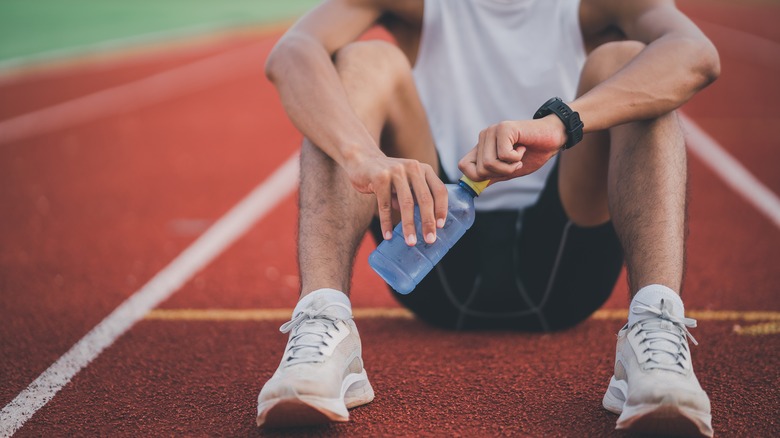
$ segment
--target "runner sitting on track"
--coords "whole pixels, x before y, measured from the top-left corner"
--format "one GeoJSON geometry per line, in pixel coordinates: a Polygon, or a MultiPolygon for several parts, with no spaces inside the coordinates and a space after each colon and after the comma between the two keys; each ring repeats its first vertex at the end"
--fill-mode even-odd
{"type": "Polygon", "coordinates": [[[291,426],[348,419],[348,408],[371,402],[374,395],[363,367],[360,342],[348,298],[353,258],[368,227],[379,239],[392,237],[394,206],[399,210],[407,245],[417,243],[412,211],[416,202],[421,210],[423,240],[432,242],[447,213],[446,182],[455,181],[461,172],[472,179],[497,181],[476,200],[478,212],[475,225],[410,295],[395,297],[425,322],[453,329],[561,330],[582,322],[609,298],[625,257],[632,299],[627,325],[619,332],[615,370],[603,401],[604,408],[620,414],[616,428],[666,433],[712,435],[709,400],[693,373],[687,337],[695,321],[685,318],[680,292],[684,268],[686,197],[686,154],[680,125],[674,111],[720,74],[716,49],[693,23],[668,0],[327,0],[296,23],[279,42],[267,61],[267,74],[277,87],[288,115],[305,137],[301,154],[299,260],[302,283],[301,299],[282,331],[291,333],[280,367],[259,393],[258,425],[291,426]],[[379,41],[355,42],[362,33],[378,22],[396,38],[397,45],[379,41]]]}

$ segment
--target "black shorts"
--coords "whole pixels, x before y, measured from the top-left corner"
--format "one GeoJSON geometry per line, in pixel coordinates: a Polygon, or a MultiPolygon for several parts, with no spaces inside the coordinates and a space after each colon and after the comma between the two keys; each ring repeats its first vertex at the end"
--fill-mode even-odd
{"type": "MultiPolygon", "coordinates": [[[[436,326],[452,329],[501,329],[531,331],[548,331],[564,329],[578,324],[599,308],[608,298],[619,276],[623,261],[621,247],[611,223],[585,228],[572,223],[563,210],[558,191],[558,167],[556,163],[537,202],[525,210],[478,212],[474,225],[409,295],[392,292],[396,299],[423,320],[436,326]]],[[[376,219],[370,228],[377,243],[382,240],[379,224],[376,219]]],[[[449,178],[441,171],[442,180],[447,183],[449,178]]]]}

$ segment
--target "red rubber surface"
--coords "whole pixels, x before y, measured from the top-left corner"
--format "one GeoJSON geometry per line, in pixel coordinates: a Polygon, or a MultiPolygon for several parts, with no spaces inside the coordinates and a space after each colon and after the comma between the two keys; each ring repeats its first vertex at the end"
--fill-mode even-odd
{"type": "MultiPolygon", "coordinates": [[[[301,139],[283,113],[273,88],[262,78],[262,60],[274,42],[268,36],[258,57],[256,74],[141,110],[0,147],[0,357],[0,404],[4,406],[96,324],[161,269],[295,151],[301,139]]],[[[571,331],[546,335],[507,333],[455,333],[432,329],[415,320],[359,319],[366,365],[378,397],[369,405],[352,411],[350,423],[305,430],[303,435],[482,435],[583,436],[625,435],[613,431],[616,417],[599,405],[611,372],[618,321],[590,320],[571,331]]],[[[281,322],[242,322],[142,321],[95,360],[20,429],[19,436],[84,435],[278,435],[254,427],[257,392],[278,364],[286,337],[275,332],[281,322]]],[[[695,158],[690,158],[691,230],[685,298],[687,309],[780,311],[780,231],[695,158]]],[[[702,345],[693,349],[697,375],[712,399],[715,434],[730,436],[780,436],[777,414],[780,410],[780,335],[744,336],[733,333],[734,321],[702,321],[693,332],[702,345]]],[[[296,200],[289,198],[164,304],[163,308],[292,308],[298,292],[295,258],[296,200]]],[[[687,105],[685,111],[776,194],[780,192],[778,123],[779,73],[743,62],[738,54],[722,52],[722,78],[687,105]]],[[[18,82],[0,84],[0,120],[144,77],[257,39],[212,45],[201,50],[174,51],[164,57],[129,60],[98,69],[72,68],[18,82]]],[[[780,44],[780,34],[771,26],[780,16],[778,5],[688,1],[681,5],[693,16],[758,35],[780,44]]],[[[357,260],[353,299],[355,307],[396,307],[392,298],[364,261],[372,245],[366,241],[357,260]]],[[[628,302],[622,281],[605,307],[625,308],[628,302]]]]}

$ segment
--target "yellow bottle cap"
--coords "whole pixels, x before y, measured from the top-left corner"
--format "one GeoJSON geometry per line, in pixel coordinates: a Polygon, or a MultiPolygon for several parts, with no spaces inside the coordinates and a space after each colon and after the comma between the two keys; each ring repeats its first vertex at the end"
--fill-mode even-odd
{"type": "Polygon", "coordinates": [[[464,175],[459,179],[466,184],[479,196],[483,190],[487,187],[491,180],[487,180],[478,182],[473,181],[464,175]]]}

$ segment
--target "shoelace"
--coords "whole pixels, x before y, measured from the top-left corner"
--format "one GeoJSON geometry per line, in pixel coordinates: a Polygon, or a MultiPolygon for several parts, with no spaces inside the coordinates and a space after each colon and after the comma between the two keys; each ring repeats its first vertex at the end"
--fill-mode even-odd
{"type": "Polygon", "coordinates": [[[690,356],[686,341],[686,337],[691,339],[694,344],[699,344],[687,329],[696,327],[697,323],[696,319],[675,316],[670,313],[670,308],[662,299],[660,308],[653,306],[641,304],[632,307],[631,311],[636,314],[641,315],[645,313],[644,317],[637,322],[642,338],[639,345],[645,348],[644,352],[650,352],[649,356],[644,365],[646,369],[662,369],[679,373],[683,373],[690,369],[690,356]]]}
{"type": "Polygon", "coordinates": [[[350,307],[340,303],[331,303],[319,309],[306,309],[298,313],[289,321],[279,328],[282,333],[294,332],[289,341],[284,365],[288,366],[303,363],[319,363],[325,359],[322,348],[327,346],[326,337],[333,338],[332,331],[339,332],[340,330],[336,323],[341,319],[324,313],[325,310],[334,306],[343,308],[351,313],[350,307]]]}

